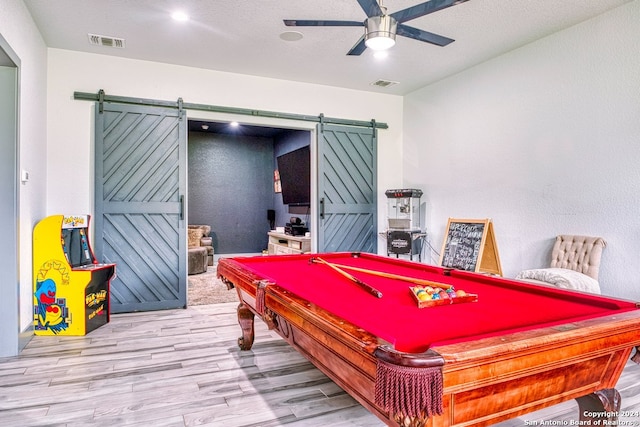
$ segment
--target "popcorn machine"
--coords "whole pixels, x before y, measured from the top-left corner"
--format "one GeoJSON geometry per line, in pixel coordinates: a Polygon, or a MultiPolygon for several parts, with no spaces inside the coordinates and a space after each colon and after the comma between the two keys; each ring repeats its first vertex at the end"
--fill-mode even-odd
{"type": "Polygon", "coordinates": [[[427,233],[422,231],[422,226],[420,210],[420,200],[423,193],[420,189],[392,189],[386,191],[387,201],[387,210],[388,228],[386,233],[387,243],[387,255],[394,254],[398,257],[401,255],[408,255],[412,260],[414,255],[418,255],[418,259],[421,260],[422,246],[427,233]]]}
{"type": "Polygon", "coordinates": [[[401,189],[399,190],[387,190],[385,193],[388,199],[388,230],[421,230],[420,213],[420,200],[423,193],[420,189],[401,189]]]}

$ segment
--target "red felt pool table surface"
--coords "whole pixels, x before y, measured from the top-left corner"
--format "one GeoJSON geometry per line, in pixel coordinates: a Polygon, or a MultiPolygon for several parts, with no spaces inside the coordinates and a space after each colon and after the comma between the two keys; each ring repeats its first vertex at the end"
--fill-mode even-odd
{"type": "Polygon", "coordinates": [[[471,273],[364,254],[334,253],[328,254],[238,258],[234,259],[257,275],[391,343],[396,350],[404,352],[422,352],[432,346],[438,346],[536,328],[552,326],[637,309],[635,303],[594,295],[579,293],[471,273]],[[334,265],[347,266],[427,280],[452,285],[455,289],[479,295],[477,302],[454,304],[420,308],[410,290],[411,283],[358,271],[343,269],[350,274],[382,292],[383,297],[378,299],[325,264],[308,262],[311,257],[318,257],[334,265]]]}
{"type": "Polygon", "coordinates": [[[238,320],[243,334],[237,342],[242,350],[250,350],[255,337],[253,323],[256,314],[292,346],[388,425],[419,427],[485,426],[571,399],[578,400],[580,425],[615,422],[621,397],[614,387],[634,348],[640,345],[640,308],[636,302],[565,290],[480,274],[448,269],[373,254],[327,253],[219,259],[217,274],[231,288],[236,288],[239,297],[238,320]],[[412,283],[380,276],[372,271],[438,282],[477,295],[477,301],[421,308],[411,293],[412,283]],[[345,269],[349,274],[381,292],[383,297],[378,298],[324,263],[370,270],[366,272],[345,269]]]}

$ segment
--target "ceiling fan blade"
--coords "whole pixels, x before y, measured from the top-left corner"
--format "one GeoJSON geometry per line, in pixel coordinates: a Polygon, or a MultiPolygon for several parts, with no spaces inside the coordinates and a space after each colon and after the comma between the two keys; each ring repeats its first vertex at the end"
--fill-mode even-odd
{"type": "Polygon", "coordinates": [[[347,54],[348,55],[354,56],[361,55],[366,49],[367,48],[365,44],[365,36],[363,35],[359,40],[351,49],[347,54]]]}
{"type": "Polygon", "coordinates": [[[359,4],[364,11],[367,17],[379,16],[384,14],[380,6],[376,0],[357,0],[359,4]]]}
{"type": "Polygon", "coordinates": [[[468,1],[469,0],[431,0],[424,3],[419,4],[391,14],[392,17],[399,23],[405,22],[455,5],[468,1]]]}
{"type": "Polygon", "coordinates": [[[417,40],[433,44],[439,46],[445,46],[453,42],[454,40],[449,38],[425,31],[412,27],[403,24],[399,24],[397,28],[396,34],[417,40]]]}
{"type": "Polygon", "coordinates": [[[364,26],[364,22],[356,21],[347,21],[325,20],[286,20],[285,18],[284,23],[287,26],[364,26]]]}

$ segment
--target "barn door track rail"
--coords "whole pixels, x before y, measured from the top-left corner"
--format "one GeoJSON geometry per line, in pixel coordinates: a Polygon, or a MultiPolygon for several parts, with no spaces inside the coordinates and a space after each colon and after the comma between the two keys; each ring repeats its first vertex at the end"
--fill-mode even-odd
{"type": "Polygon", "coordinates": [[[326,124],[331,124],[360,127],[370,127],[374,129],[388,129],[388,125],[383,122],[378,122],[373,119],[369,121],[365,121],[346,119],[327,117],[322,113],[317,116],[261,110],[221,106],[207,104],[191,103],[183,102],[182,97],[175,101],[170,101],[131,97],[108,95],[101,89],[96,93],[74,92],[74,100],[80,100],[95,101],[99,103],[99,112],[103,112],[103,104],[107,102],[138,105],[177,108],[180,112],[181,118],[184,110],[204,111],[221,113],[274,118],[299,121],[305,121],[326,124]]]}

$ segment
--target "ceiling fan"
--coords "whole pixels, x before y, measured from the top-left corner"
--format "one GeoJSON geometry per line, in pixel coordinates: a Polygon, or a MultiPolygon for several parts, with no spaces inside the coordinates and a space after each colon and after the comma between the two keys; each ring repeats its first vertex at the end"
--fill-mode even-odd
{"type": "Polygon", "coordinates": [[[346,55],[361,55],[367,47],[376,50],[386,50],[395,44],[395,34],[444,47],[455,40],[415,28],[403,23],[469,0],[431,0],[390,14],[386,14],[386,8],[375,0],[357,0],[359,4],[368,17],[363,21],[317,20],[284,20],[285,26],[365,26],[365,33],[346,55]]]}

